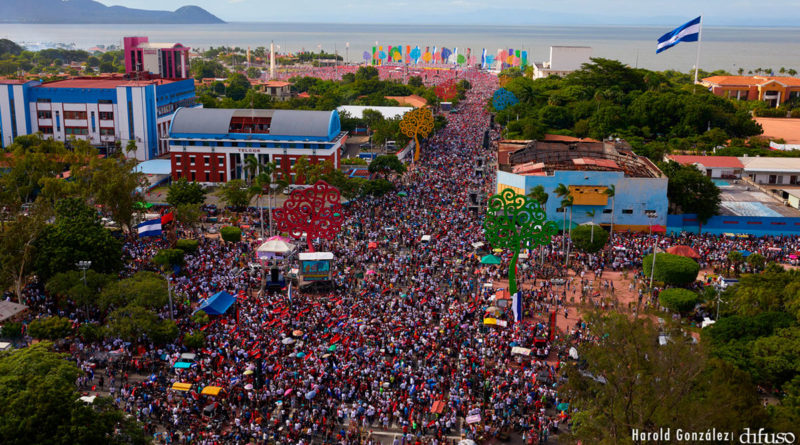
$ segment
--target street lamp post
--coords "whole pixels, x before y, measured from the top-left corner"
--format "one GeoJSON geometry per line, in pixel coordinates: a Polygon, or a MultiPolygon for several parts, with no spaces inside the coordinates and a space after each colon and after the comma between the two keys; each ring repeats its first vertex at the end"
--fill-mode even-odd
{"type": "MultiPolygon", "coordinates": [[[[656,254],[657,246],[656,239],[657,238],[653,237],[653,259],[651,269],[651,273],[650,277],[649,286],[651,293],[652,293],[653,286],[654,272],[656,260],[656,254]]],[[[657,214],[654,212],[648,214],[648,218],[652,219],[649,228],[651,238],[653,234],[652,231],[652,223],[655,218],[657,218],[657,214]]]]}
{"type": "MultiPolygon", "coordinates": [[[[81,270],[82,270],[82,279],[84,287],[87,287],[86,280],[86,270],[90,268],[92,264],[92,261],[84,260],[76,262],[76,266],[81,270]]],[[[87,320],[89,316],[88,311],[88,304],[87,302],[87,306],[85,309],[87,313],[87,320]]]]}

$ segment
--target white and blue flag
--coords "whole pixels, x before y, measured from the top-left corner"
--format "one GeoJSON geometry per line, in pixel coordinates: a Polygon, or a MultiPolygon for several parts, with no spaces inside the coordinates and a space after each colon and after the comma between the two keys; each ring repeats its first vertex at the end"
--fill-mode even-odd
{"type": "Polygon", "coordinates": [[[140,237],[155,236],[160,236],[162,233],[161,217],[156,219],[150,220],[140,223],[137,227],[138,234],[140,237]]]}
{"type": "Polygon", "coordinates": [[[657,49],[657,53],[664,51],[676,45],[681,42],[695,42],[699,41],[702,23],[701,22],[702,15],[665,34],[658,39],[657,49]]]}
{"type": "Polygon", "coordinates": [[[519,291],[512,296],[512,310],[514,317],[514,322],[521,322],[523,313],[522,306],[522,297],[519,291]]]}

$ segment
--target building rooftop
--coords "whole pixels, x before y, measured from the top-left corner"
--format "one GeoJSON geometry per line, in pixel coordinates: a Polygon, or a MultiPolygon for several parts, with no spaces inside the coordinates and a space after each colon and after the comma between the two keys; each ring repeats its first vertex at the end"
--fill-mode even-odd
{"type": "Polygon", "coordinates": [[[784,139],[787,144],[800,144],[800,119],[780,118],[772,118],[756,117],[755,120],[763,127],[763,136],[771,140],[778,139],[784,139]]]}
{"type": "Polygon", "coordinates": [[[385,99],[393,100],[397,101],[400,106],[409,106],[417,108],[421,108],[427,106],[427,100],[422,97],[418,95],[410,95],[408,96],[385,96],[385,99]]]}
{"type": "Polygon", "coordinates": [[[785,76],[713,76],[702,79],[702,82],[707,84],[719,86],[761,86],[774,81],[786,86],[800,86],[800,78],[785,76]]]}
{"type": "Polygon", "coordinates": [[[343,111],[348,113],[353,118],[359,119],[363,117],[363,113],[367,108],[378,112],[386,119],[391,119],[404,116],[403,115],[407,112],[412,110],[412,107],[375,106],[374,106],[343,105],[336,109],[341,112],[343,111]]]}
{"type": "Polygon", "coordinates": [[[39,84],[39,88],[67,88],[90,89],[112,89],[122,86],[132,86],[161,85],[175,82],[174,80],[164,79],[136,80],[132,80],[122,77],[78,77],[74,78],[39,84]]]}
{"type": "Polygon", "coordinates": [[[649,159],[636,155],[625,141],[617,140],[602,141],[586,140],[560,136],[538,141],[500,141],[499,146],[504,146],[508,151],[499,150],[498,157],[502,170],[525,175],[550,175],[556,171],[622,171],[627,177],[658,178],[663,176],[661,172],[649,159]],[[516,150],[509,150],[516,146],[516,150]]]}
{"type": "Polygon", "coordinates": [[[668,158],[683,165],[700,164],[708,168],[742,168],[743,165],[739,158],[731,156],[706,156],[684,155],[670,155],[668,158]]]}
{"type": "Polygon", "coordinates": [[[186,135],[201,137],[222,137],[232,134],[268,134],[273,136],[306,137],[333,139],[341,130],[337,111],[239,109],[221,109],[181,108],[176,113],[170,128],[170,134],[179,137],[186,135]]]}
{"type": "Polygon", "coordinates": [[[800,173],[800,158],[796,157],[741,157],[739,158],[744,166],[745,171],[756,172],[775,172],[796,173],[800,173]]]}
{"type": "Polygon", "coordinates": [[[270,87],[274,87],[278,88],[283,87],[290,86],[293,84],[292,83],[284,81],[273,80],[269,80],[267,81],[257,81],[253,84],[256,85],[270,87]]]}

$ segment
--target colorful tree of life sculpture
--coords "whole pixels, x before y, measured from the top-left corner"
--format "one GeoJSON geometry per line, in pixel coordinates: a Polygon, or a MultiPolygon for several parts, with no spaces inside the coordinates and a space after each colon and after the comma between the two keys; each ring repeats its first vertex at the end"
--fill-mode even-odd
{"type": "Polygon", "coordinates": [[[417,108],[406,113],[400,123],[400,130],[407,136],[414,139],[415,143],[415,152],[414,159],[415,163],[419,159],[420,151],[419,136],[426,137],[433,131],[434,123],[433,114],[429,108],[417,108]]]}
{"type": "Polygon", "coordinates": [[[517,293],[516,274],[516,268],[518,257],[523,245],[528,247],[548,245],[552,237],[559,229],[553,221],[547,221],[546,214],[539,202],[524,195],[520,195],[510,189],[505,189],[499,194],[489,197],[487,211],[483,226],[485,236],[488,242],[495,248],[511,249],[513,256],[508,271],[509,283],[509,291],[511,295],[517,293]]]}
{"type": "Polygon", "coordinates": [[[510,91],[504,88],[499,88],[493,95],[493,105],[496,111],[501,111],[511,106],[515,105],[520,102],[515,95],[510,91]]]}
{"type": "Polygon", "coordinates": [[[308,249],[310,253],[314,251],[312,239],[317,238],[332,240],[339,231],[344,220],[343,211],[340,201],[340,191],[321,179],[311,187],[303,190],[294,190],[282,207],[273,211],[274,221],[279,232],[286,232],[295,239],[300,239],[305,231],[308,249]]]}

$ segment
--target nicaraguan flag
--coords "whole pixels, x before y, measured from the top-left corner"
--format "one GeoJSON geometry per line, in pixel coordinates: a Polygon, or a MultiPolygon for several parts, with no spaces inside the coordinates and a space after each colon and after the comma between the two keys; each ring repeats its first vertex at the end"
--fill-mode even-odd
{"type": "Polygon", "coordinates": [[[150,220],[140,223],[137,227],[138,234],[140,237],[155,236],[160,236],[162,233],[161,217],[156,219],[150,220]]]}
{"type": "Polygon", "coordinates": [[[661,36],[658,40],[657,49],[657,53],[664,51],[676,45],[680,42],[697,42],[699,39],[701,28],[701,16],[700,16],[661,36]]]}
{"type": "Polygon", "coordinates": [[[523,312],[522,309],[522,298],[519,291],[512,296],[512,310],[514,317],[514,321],[517,322],[521,321],[523,312]]]}
{"type": "Polygon", "coordinates": [[[481,67],[482,69],[486,69],[487,65],[486,54],[486,49],[484,48],[482,49],[481,60],[481,67]]]}

